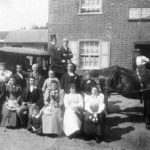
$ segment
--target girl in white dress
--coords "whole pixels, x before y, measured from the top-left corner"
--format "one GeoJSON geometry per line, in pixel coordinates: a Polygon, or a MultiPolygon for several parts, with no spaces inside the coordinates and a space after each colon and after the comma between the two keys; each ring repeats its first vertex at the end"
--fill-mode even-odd
{"type": "Polygon", "coordinates": [[[86,95],[84,99],[85,103],[85,111],[84,128],[84,132],[86,136],[91,136],[96,138],[96,142],[98,143],[101,142],[102,139],[104,135],[105,119],[105,115],[104,111],[105,109],[104,98],[104,94],[102,93],[98,94],[98,88],[95,86],[94,85],[91,89],[91,95],[86,95]]]}
{"type": "Polygon", "coordinates": [[[79,119],[79,116],[82,116],[82,111],[81,111],[83,108],[83,99],[81,95],[77,93],[76,92],[76,88],[74,84],[70,84],[69,89],[70,93],[65,95],[64,100],[64,104],[65,108],[63,124],[63,128],[65,135],[71,138],[76,137],[74,136],[78,134],[76,133],[79,133],[82,125],[82,121],[80,117],[79,119]]]}

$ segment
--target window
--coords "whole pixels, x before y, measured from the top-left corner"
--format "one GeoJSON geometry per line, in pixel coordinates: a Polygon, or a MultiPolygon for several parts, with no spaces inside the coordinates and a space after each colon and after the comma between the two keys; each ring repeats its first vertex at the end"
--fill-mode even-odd
{"type": "Polygon", "coordinates": [[[83,13],[81,14],[88,13],[102,13],[102,0],[80,0],[80,8],[79,13],[83,13]]]}
{"type": "Polygon", "coordinates": [[[109,46],[109,42],[107,41],[80,41],[79,44],[79,68],[82,69],[98,69],[102,68],[109,67],[109,48],[110,50],[109,46]]]}
{"type": "Polygon", "coordinates": [[[129,22],[130,20],[133,21],[140,21],[138,20],[144,21],[142,20],[146,21],[149,21],[150,19],[150,8],[129,8],[129,22]]]}

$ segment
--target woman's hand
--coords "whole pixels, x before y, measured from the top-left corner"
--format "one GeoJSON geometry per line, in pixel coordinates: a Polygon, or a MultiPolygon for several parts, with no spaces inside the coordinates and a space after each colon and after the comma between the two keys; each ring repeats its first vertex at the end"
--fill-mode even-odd
{"type": "Polygon", "coordinates": [[[23,106],[27,104],[26,102],[22,102],[22,106],[23,106]]]}

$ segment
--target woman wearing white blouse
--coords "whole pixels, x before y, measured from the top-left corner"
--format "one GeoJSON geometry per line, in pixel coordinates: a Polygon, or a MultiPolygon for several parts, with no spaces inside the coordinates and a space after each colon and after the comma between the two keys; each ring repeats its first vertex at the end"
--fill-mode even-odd
{"type": "Polygon", "coordinates": [[[81,115],[82,111],[81,111],[83,108],[83,99],[81,95],[77,93],[76,92],[76,88],[74,84],[71,84],[69,87],[69,89],[70,93],[65,95],[64,100],[65,111],[64,116],[63,124],[63,128],[65,135],[71,138],[76,137],[74,136],[78,134],[76,133],[79,133],[82,125],[82,120],[80,120],[79,115],[81,115]]]}
{"type": "Polygon", "coordinates": [[[105,109],[104,98],[104,94],[100,93],[98,96],[98,88],[95,86],[94,85],[91,89],[91,94],[90,96],[86,95],[84,100],[85,102],[85,113],[84,128],[84,132],[86,136],[91,136],[96,138],[96,142],[99,143],[102,139],[104,135],[105,116],[104,109],[105,109]]]}

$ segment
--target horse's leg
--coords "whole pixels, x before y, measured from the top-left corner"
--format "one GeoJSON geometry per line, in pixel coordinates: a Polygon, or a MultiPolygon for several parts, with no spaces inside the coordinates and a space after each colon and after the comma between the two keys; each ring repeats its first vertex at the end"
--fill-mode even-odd
{"type": "Polygon", "coordinates": [[[105,112],[107,116],[110,112],[108,105],[108,98],[110,94],[109,92],[104,92],[104,98],[105,108],[105,112]]]}
{"type": "Polygon", "coordinates": [[[146,96],[145,95],[144,106],[144,112],[146,127],[148,129],[150,129],[150,95],[146,96]]]}

